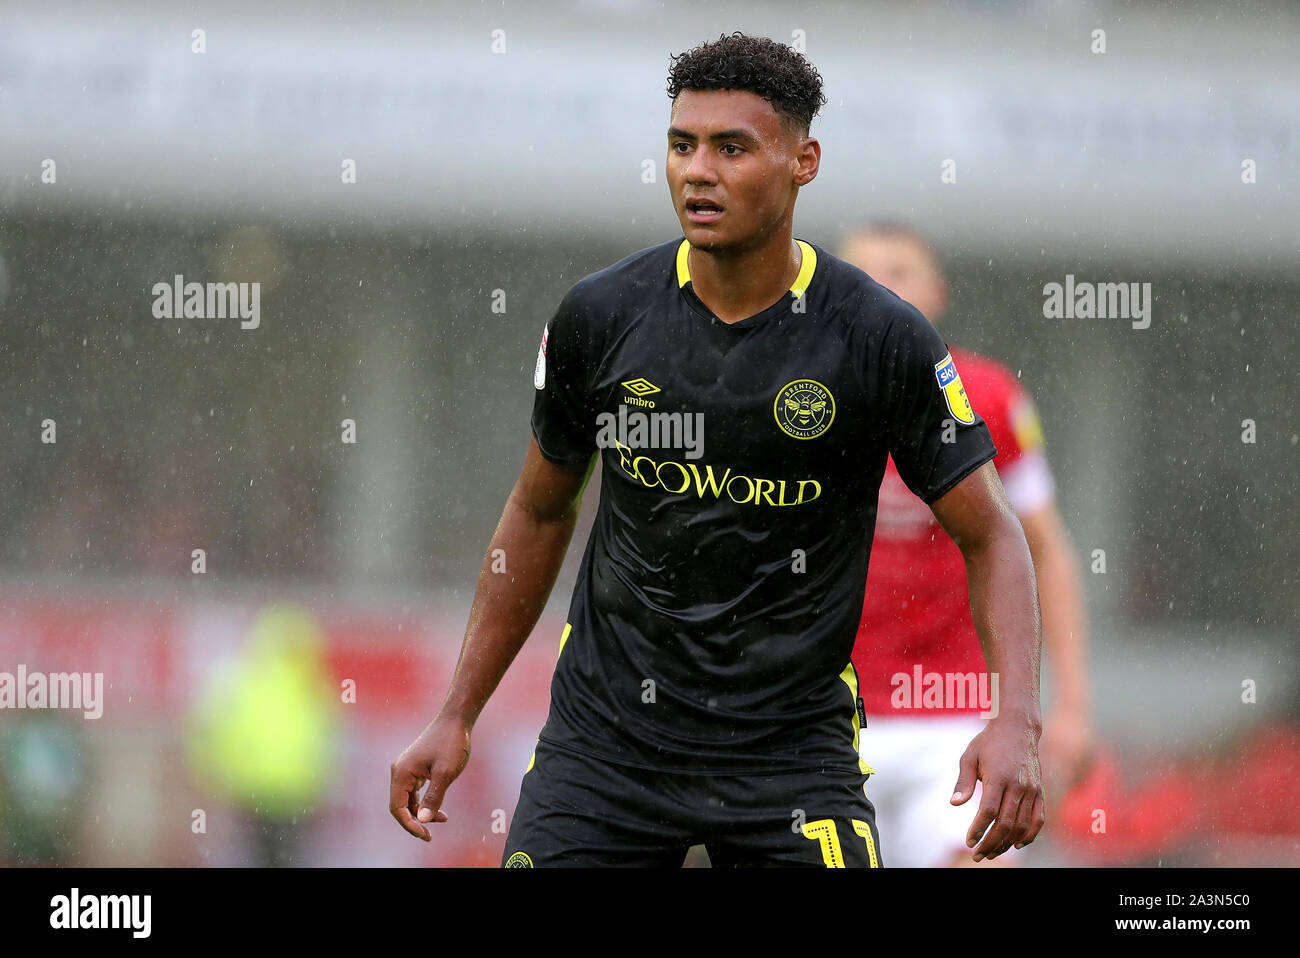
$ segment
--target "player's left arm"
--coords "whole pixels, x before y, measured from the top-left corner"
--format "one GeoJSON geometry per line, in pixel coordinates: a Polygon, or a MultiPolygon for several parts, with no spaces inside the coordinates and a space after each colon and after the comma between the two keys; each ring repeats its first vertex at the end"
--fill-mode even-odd
{"type": "Polygon", "coordinates": [[[1020,848],[1036,839],[1046,819],[1038,749],[1042,729],[1039,690],[1041,628],[1035,571],[1026,538],[992,463],[985,463],[930,505],[934,515],[961,550],[965,562],[972,615],[990,675],[997,679],[993,716],[963,754],[953,804],[961,805],[972,796],[977,778],[983,785],[981,804],[966,838],[975,862],[999,856],[1013,846],[1020,848]]]}

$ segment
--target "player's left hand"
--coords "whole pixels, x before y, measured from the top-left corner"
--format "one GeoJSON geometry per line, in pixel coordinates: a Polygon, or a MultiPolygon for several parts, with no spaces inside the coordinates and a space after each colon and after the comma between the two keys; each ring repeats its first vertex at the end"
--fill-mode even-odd
{"type": "Polygon", "coordinates": [[[1038,753],[1038,730],[1028,722],[1005,712],[988,722],[984,729],[973,739],[960,760],[960,771],[951,804],[963,805],[973,795],[976,781],[983,783],[981,803],[967,836],[967,847],[974,847],[973,862],[996,858],[1012,847],[1020,848],[1034,841],[1045,822],[1045,807],[1038,753]]]}

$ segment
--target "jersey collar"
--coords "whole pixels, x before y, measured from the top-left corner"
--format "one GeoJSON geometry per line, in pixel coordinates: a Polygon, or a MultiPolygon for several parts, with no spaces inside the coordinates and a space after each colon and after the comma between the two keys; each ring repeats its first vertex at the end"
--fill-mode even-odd
{"type": "MultiPolygon", "coordinates": [[[[817,256],[812,246],[804,241],[795,239],[802,253],[801,268],[789,290],[797,297],[802,297],[811,281],[816,268],[817,256]]],[[[689,241],[684,238],[678,248],[676,258],[676,271],[679,288],[684,287],[691,279],[688,265],[689,241]]]]}

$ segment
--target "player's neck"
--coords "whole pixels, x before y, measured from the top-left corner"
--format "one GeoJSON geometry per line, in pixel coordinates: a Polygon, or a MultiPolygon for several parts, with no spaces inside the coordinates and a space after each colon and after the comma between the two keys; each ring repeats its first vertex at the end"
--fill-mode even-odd
{"type": "Polygon", "coordinates": [[[732,323],[759,313],[776,303],[787,293],[797,277],[802,261],[802,252],[788,231],[762,247],[734,254],[727,251],[712,253],[693,247],[689,251],[688,265],[692,286],[699,299],[723,322],[732,323]]]}

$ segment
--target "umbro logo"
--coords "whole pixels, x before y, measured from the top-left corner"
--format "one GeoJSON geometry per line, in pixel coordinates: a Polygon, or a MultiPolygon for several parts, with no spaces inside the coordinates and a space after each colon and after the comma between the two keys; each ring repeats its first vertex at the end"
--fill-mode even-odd
{"type": "Polygon", "coordinates": [[[661,391],[660,387],[656,386],[644,378],[638,378],[621,383],[622,386],[638,397],[643,397],[661,391]]]}

